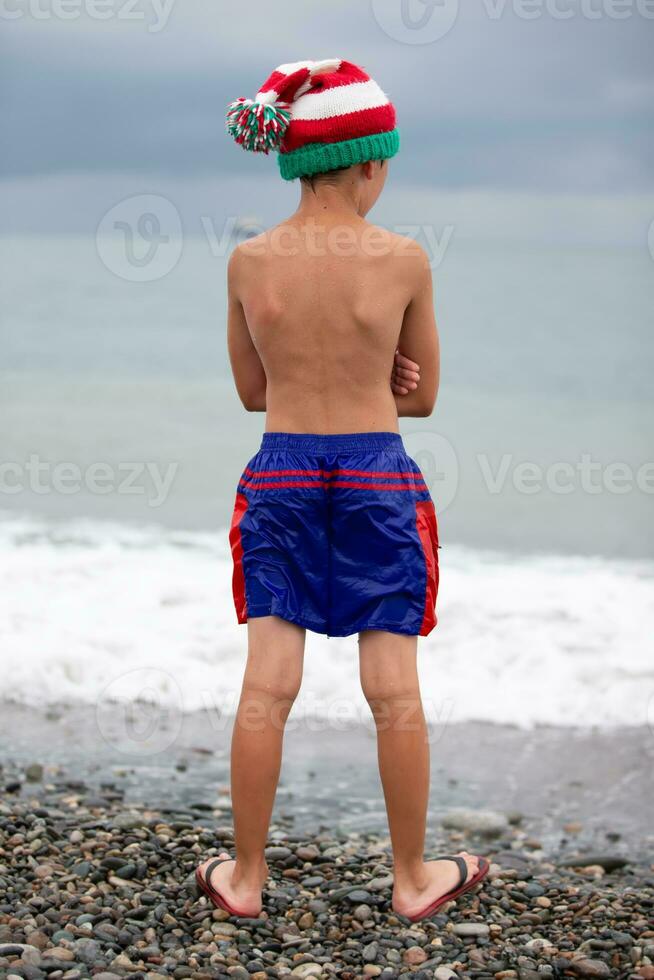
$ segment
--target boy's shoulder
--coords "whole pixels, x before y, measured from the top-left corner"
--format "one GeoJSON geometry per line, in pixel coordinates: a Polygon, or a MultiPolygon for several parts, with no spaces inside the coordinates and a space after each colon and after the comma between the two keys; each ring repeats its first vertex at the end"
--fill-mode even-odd
{"type": "Polygon", "coordinates": [[[245,269],[256,261],[268,257],[272,257],[280,253],[279,237],[288,226],[285,221],[249,238],[235,246],[229,258],[229,267],[232,274],[245,269]]]}
{"type": "Polygon", "coordinates": [[[235,246],[230,257],[230,262],[237,264],[257,256],[264,254],[268,247],[271,230],[266,230],[261,233],[249,238],[235,246]]]}
{"type": "Polygon", "coordinates": [[[398,233],[383,227],[366,222],[366,234],[370,243],[375,243],[379,246],[378,250],[373,247],[372,254],[388,255],[393,258],[400,258],[404,260],[403,272],[412,271],[418,277],[430,269],[429,258],[425,249],[413,238],[409,235],[398,233]]]}
{"type": "Polygon", "coordinates": [[[263,258],[271,253],[269,246],[269,231],[265,231],[236,245],[229,256],[227,269],[229,282],[235,288],[240,284],[248,283],[253,276],[257,277],[257,271],[263,258]]]}
{"type": "MultiPolygon", "coordinates": [[[[370,259],[374,262],[387,260],[397,266],[397,259],[402,259],[402,274],[414,275],[418,279],[430,270],[429,258],[425,250],[414,238],[362,220],[355,225],[331,226],[324,228],[312,225],[302,229],[296,222],[284,221],[237,245],[231,253],[229,264],[230,277],[247,276],[250,269],[255,276],[262,260],[273,259],[280,255],[293,257],[298,255],[297,244],[316,235],[320,236],[320,245],[328,248],[333,247],[337,254],[356,254],[370,259]]],[[[313,254],[320,254],[320,250],[315,250],[313,254]]]]}

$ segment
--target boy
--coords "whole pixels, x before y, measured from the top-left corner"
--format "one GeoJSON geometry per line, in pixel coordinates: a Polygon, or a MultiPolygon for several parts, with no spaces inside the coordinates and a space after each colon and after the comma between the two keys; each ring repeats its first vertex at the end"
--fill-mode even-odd
{"type": "Polygon", "coordinates": [[[264,851],[280,766],[284,724],[300,687],[306,628],[338,637],[358,632],[361,684],[377,726],[379,763],[389,821],[394,863],[393,909],[415,921],[434,913],[439,906],[475,886],[488,871],[488,862],[467,853],[426,862],[423,855],[429,779],[429,750],[416,669],[417,637],[433,629],[438,582],[437,529],[433,505],[417,465],[406,455],[398,429],[398,416],[430,416],[435,403],[439,377],[439,352],[429,267],[423,250],[413,242],[369,224],[364,218],[383,190],[389,163],[399,146],[393,104],[361,68],[339,59],[279,66],[252,101],[242,99],[228,107],[228,129],[245,148],[278,152],[282,177],[301,180],[301,205],[286,222],[235,249],[229,265],[228,345],[237,390],[246,410],[267,412],[262,448],[247,466],[240,481],[230,538],[234,559],[234,597],[239,621],[248,623],[248,658],[232,743],[232,791],[236,860],[225,853],[198,868],[198,884],[213,903],[235,915],[258,916],[267,872],[264,851]]]}

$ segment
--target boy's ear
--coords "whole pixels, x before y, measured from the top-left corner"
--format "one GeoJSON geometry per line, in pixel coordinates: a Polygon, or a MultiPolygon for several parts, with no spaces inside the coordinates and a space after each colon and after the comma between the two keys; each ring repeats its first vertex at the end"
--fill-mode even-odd
{"type": "Polygon", "coordinates": [[[374,178],[375,170],[375,161],[368,161],[362,164],[362,171],[364,176],[367,180],[371,180],[374,178]]]}

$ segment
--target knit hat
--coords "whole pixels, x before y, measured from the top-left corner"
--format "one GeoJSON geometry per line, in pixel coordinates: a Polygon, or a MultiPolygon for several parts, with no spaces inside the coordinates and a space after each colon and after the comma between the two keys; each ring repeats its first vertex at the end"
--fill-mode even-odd
{"type": "Polygon", "coordinates": [[[284,64],[275,69],[253,100],[241,98],[230,104],[227,110],[227,131],[247,150],[266,153],[278,149],[278,161],[282,177],[289,180],[373,160],[381,160],[394,156],[399,148],[399,134],[395,126],[396,118],[394,106],[377,84],[362,68],[340,58],[284,64]]]}

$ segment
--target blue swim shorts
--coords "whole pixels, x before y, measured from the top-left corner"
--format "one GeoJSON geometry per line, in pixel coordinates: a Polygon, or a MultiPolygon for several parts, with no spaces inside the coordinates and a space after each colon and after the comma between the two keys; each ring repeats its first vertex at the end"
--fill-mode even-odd
{"type": "Polygon", "coordinates": [[[234,561],[233,590],[238,621],[243,624],[250,618],[273,615],[328,636],[345,636],[371,629],[411,635],[427,635],[436,625],[435,606],[439,580],[437,523],[432,500],[417,464],[407,455],[399,433],[360,433],[344,435],[265,433],[260,450],[248,464],[240,480],[230,533],[230,542],[234,561]]]}

